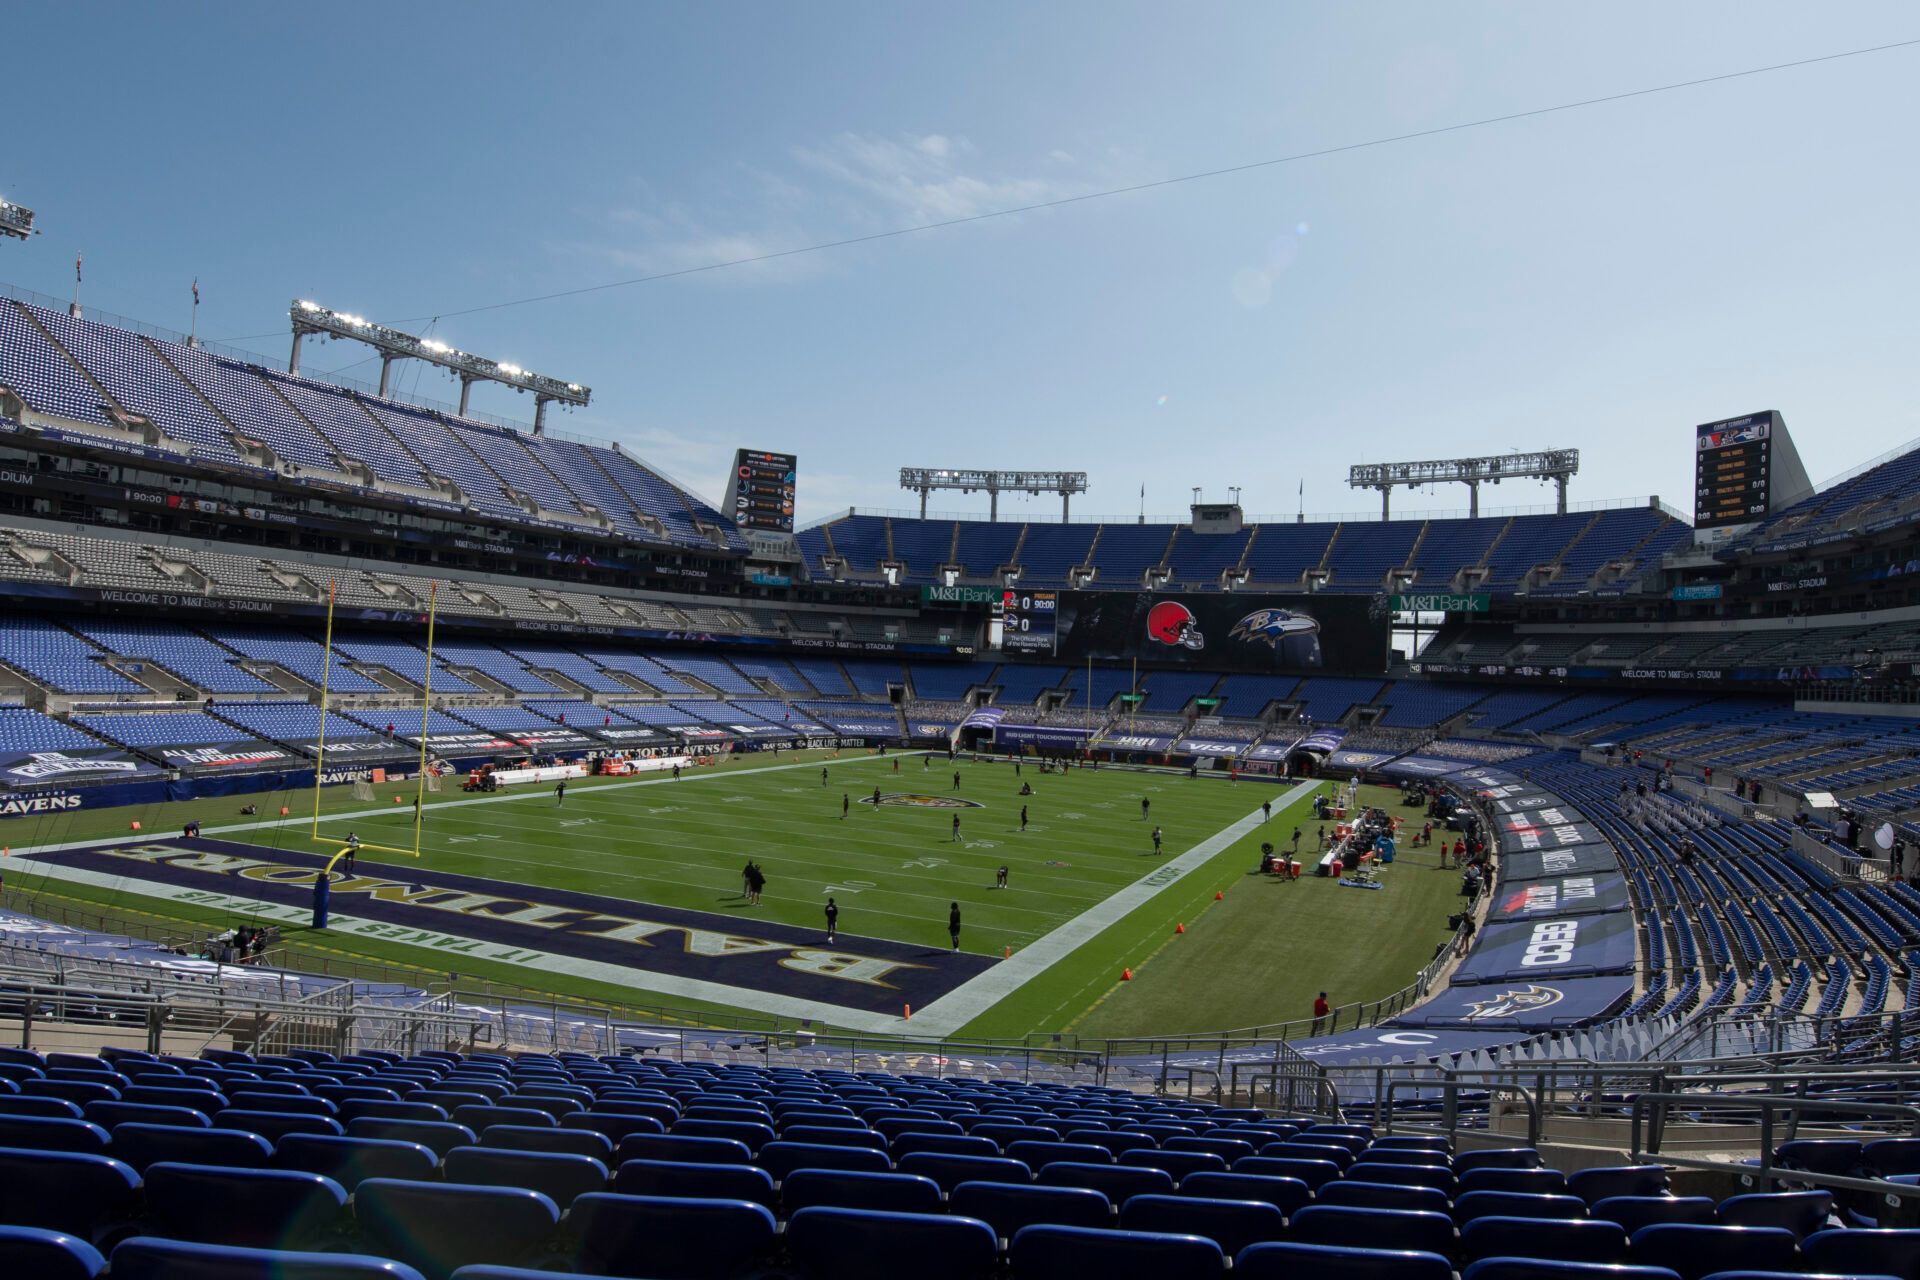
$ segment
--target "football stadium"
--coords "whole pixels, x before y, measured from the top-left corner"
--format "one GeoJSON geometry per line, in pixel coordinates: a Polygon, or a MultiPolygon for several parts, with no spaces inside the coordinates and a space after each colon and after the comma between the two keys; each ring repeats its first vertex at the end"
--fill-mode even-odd
{"type": "MultiPolygon", "coordinates": [[[[0,1261],[17,1277],[500,1280],[552,1275],[820,1280],[1370,1276],[1390,1280],[1676,1280],[1920,1276],[1920,439],[1843,429],[1870,393],[1823,380],[1891,386],[1892,347],[1792,385],[1755,364],[1550,389],[1657,420],[1631,432],[1502,419],[1488,385],[1488,426],[1367,439],[1371,385],[1316,433],[1222,419],[1204,433],[1281,462],[1212,471],[1173,428],[1138,465],[1157,484],[1200,484],[1172,516],[1137,501],[1098,427],[964,434],[804,416],[801,384],[657,367],[638,384],[569,317],[582,296],[710,271],[803,293],[866,271],[886,275],[939,240],[979,270],[1024,237],[1073,236],[1082,201],[1251,200],[1234,168],[1068,194],[1036,180],[775,250],[742,236],[620,264],[639,279],[503,286],[497,301],[408,319],[405,298],[473,292],[455,261],[349,236],[376,271],[260,241],[220,262],[290,300],[228,308],[243,337],[206,336],[199,275],[185,331],[162,325],[115,271],[193,272],[198,248],[97,216],[70,162],[0,177],[0,282],[0,349],[0,1261]],[[712,411],[687,440],[655,430],[647,380],[712,411]],[[504,358],[520,341],[573,362],[555,377],[504,358]],[[1597,488],[1664,473],[1690,495],[1597,488]],[[93,258],[62,248],[85,219],[93,258]]],[[[1887,78],[1910,113],[1912,44],[1836,38],[1785,58],[1566,100],[1260,162],[1400,170],[1434,132],[1622,128],[1616,98],[1767,91],[1811,113],[1838,77],[1887,78]]],[[[749,285],[651,299],[766,342],[749,285]]],[[[1236,316],[1286,307],[1305,220],[1237,297],[1236,316]]],[[[904,173],[953,179],[971,145],[927,135],[904,173]]],[[[400,172],[352,178],[376,221],[400,172]]],[[[317,203],[271,215],[316,238],[334,214],[317,203]]],[[[168,194],[232,228],[203,179],[168,194]]],[[[1107,391],[1060,365],[1054,394],[1096,402],[1107,391]]],[[[1134,321],[1087,303],[1076,322],[1115,335],[1134,321]]],[[[689,234],[685,212],[638,219],[649,237],[689,234]]],[[[931,400],[961,393],[942,370],[909,371],[931,400]]],[[[831,164],[795,144],[800,168],[844,178],[854,147],[831,164]]],[[[232,183],[265,182],[264,157],[233,153],[232,183]]],[[[1381,359],[1370,380],[1445,378],[1381,359]]],[[[1044,350],[1045,319],[1000,324],[1044,350]]],[[[135,111],[125,83],[88,110],[135,111]]]]}

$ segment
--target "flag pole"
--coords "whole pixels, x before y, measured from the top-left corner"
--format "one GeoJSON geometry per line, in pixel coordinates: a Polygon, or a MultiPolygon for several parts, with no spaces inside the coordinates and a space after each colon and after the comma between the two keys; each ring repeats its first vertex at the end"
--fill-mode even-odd
{"type": "Polygon", "coordinates": [[[75,282],[72,293],[69,312],[70,316],[74,318],[79,318],[81,314],[81,308],[79,300],[80,287],[82,282],[82,274],[83,254],[77,251],[75,265],[75,282]]]}
{"type": "Polygon", "coordinates": [[[331,665],[333,660],[332,643],[336,579],[331,579],[328,588],[328,606],[325,635],[315,777],[313,819],[310,838],[317,838],[321,806],[321,791],[324,768],[331,665]]]}
{"type": "Polygon", "coordinates": [[[427,628],[427,644],[423,691],[422,723],[414,820],[414,856],[420,856],[426,773],[428,762],[428,739],[434,635],[437,610],[437,579],[431,584],[427,628]]]}
{"type": "Polygon", "coordinates": [[[197,348],[197,315],[200,302],[200,294],[196,277],[193,281],[192,288],[192,307],[189,342],[187,346],[197,348]]]}

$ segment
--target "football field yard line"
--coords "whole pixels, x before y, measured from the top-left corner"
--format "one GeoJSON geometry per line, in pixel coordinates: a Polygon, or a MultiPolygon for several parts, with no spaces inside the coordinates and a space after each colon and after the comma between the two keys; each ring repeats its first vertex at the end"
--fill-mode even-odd
{"type": "MultiPolygon", "coordinates": [[[[1159,870],[1125,887],[993,967],[916,1012],[913,1022],[900,1021],[900,1031],[915,1035],[948,1036],[1016,992],[1133,911],[1185,879],[1231,845],[1261,827],[1266,820],[1263,810],[1258,809],[1163,865],[1159,870]]],[[[1283,794],[1273,806],[1283,812],[1318,789],[1322,783],[1308,779],[1283,794]]]]}

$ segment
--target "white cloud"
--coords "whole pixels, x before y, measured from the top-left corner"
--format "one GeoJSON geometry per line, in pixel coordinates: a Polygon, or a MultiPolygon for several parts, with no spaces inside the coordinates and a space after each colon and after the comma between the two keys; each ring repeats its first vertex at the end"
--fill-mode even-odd
{"type": "Polygon", "coordinates": [[[1069,194],[1069,189],[1047,178],[1014,176],[981,171],[973,163],[977,150],[968,140],[939,134],[879,136],[847,132],[820,146],[794,148],[793,157],[802,167],[839,185],[843,193],[863,198],[857,212],[868,221],[897,226],[904,215],[908,225],[972,217],[995,210],[1044,202],[1069,194]]]}

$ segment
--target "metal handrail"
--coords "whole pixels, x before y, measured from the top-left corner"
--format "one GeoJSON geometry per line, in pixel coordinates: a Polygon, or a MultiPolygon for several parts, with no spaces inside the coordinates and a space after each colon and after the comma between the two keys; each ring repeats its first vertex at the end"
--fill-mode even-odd
{"type": "MultiPolygon", "coordinates": [[[[1683,1106],[1690,1110],[1712,1109],[1714,1105],[1760,1111],[1759,1160],[1754,1175],[1762,1191],[1770,1191],[1781,1171],[1774,1163],[1776,1115],[1783,1113],[1796,1124],[1802,1112],[1843,1113],[1866,1119],[1900,1119],[1913,1134],[1920,1135],[1920,1107],[1770,1094],[1725,1096],[1663,1092],[1644,1094],[1634,1099],[1631,1114],[1630,1156],[1688,1168],[1726,1169],[1724,1162],[1661,1154],[1660,1147],[1665,1134],[1667,1111],[1683,1106]]],[[[1920,1187],[1797,1170],[1786,1170],[1793,1181],[1887,1194],[1900,1198],[1920,1198],[1920,1187]]]]}
{"type": "Polygon", "coordinates": [[[1507,1094],[1517,1097],[1526,1105],[1528,1113],[1528,1146],[1537,1146],[1542,1132],[1542,1114],[1538,1098],[1533,1091],[1517,1084],[1494,1083],[1490,1085],[1478,1084],[1468,1081],[1443,1078],[1429,1081],[1391,1081],[1386,1084],[1386,1099],[1389,1117],[1393,1114],[1392,1100],[1395,1093],[1404,1088],[1439,1089],[1444,1093],[1443,1110],[1443,1127],[1450,1141],[1458,1137],[1459,1122],[1458,1095],[1462,1088],[1486,1089],[1490,1095],[1507,1094]]]}

